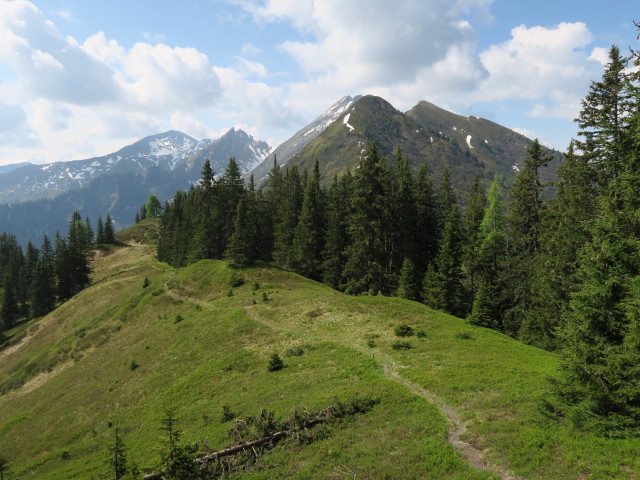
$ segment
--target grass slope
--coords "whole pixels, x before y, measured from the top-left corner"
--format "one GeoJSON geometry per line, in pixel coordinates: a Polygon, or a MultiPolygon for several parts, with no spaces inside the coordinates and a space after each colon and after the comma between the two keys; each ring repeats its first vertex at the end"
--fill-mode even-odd
{"type": "MultiPolygon", "coordinates": [[[[547,419],[537,411],[538,400],[546,394],[545,377],[556,371],[556,356],[521,344],[492,331],[474,327],[413,302],[384,297],[349,297],[293,274],[261,266],[236,272],[220,261],[203,261],[178,271],[156,261],[149,246],[111,248],[94,259],[93,285],[47,316],[9,333],[24,334],[21,341],[0,351],[0,455],[7,457],[16,477],[23,479],[109,479],[108,452],[115,424],[123,430],[130,457],[146,472],[157,468],[160,419],[165,408],[175,406],[185,439],[206,441],[214,450],[226,446],[229,423],[221,420],[222,407],[227,404],[238,415],[257,414],[263,407],[285,417],[296,407],[323,408],[336,399],[347,400],[358,394],[375,396],[381,401],[373,410],[329,431],[328,436],[306,445],[279,446],[259,460],[260,469],[234,474],[231,478],[381,478],[484,479],[498,478],[490,472],[474,470],[447,440],[447,421],[439,409],[420,393],[455,410],[468,429],[463,438],[484,451],[485,459],[524,478],[631,479],[640,475],[639,440],[600,439],[547,419]],[[409,337],[413,349],[394,351],[394,327],[404,322],[426,332],[426,338],[409,337]],[[278,372],[267,372],[267,362],[272,353],[280,353],[288,367],[278,372]],[[229,293],[231,278],[240,275],[246,282],[229,293]],[[286,356],[296,346],[305,352],[300,356],[286,356]],[[148,277],[152,284],[143,290],[143,278],[148,277]]],[[[149,236],[149,222],[144,222],[120,238],[134,243],[149,236]]]]}

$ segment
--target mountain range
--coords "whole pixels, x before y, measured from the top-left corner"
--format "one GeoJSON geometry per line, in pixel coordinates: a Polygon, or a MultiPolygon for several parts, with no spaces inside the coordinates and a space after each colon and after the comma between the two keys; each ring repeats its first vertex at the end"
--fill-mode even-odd
{"type": "MultiPolygon", "coordinates": [[[[241,130],[231,129],[218,139],[197,140],[181,132],[171,131],[146,137],[111,154],[83,160],[36,165],[25,163],[0,167],[0,230],[15,234],[22,244],[29,240],[39,243],[44,234],[52,235],[58,230],[65,233],[67,220],[74,209],[96,221],[99,215],[110,214],[118,230],[132,224],[136,213],[152,192],[163,202],[170,199],[178,189],[187,189],[198,182],[204,160],[209,159],[216,174],[223,173],[230,157],[234,157],[245,178],[252,174],[258,186],[265,178],[276,160],[278,164],[310,169],[317,159],[325,182],[348,169],[354,169],[368,144],[373,142],[382,156],[392,160],[398,147],[415,169],[425,162],[437,181],[446,167],[450,170],[453,184],[461,194],[468,190],[474,176],[478,175],[486,185],[498,173],[507,186],[511,184],[520,168],[531,140],[507,128],[482,118],[459,116],[423,100],[404,114],[382,98],[373,96],[345,96],[275,149],[241,130]]],[[[544,181],[552,182],[562,157],[558,152],[548,151],[554,157],[549,166],[540,173],[544,181]]]]}

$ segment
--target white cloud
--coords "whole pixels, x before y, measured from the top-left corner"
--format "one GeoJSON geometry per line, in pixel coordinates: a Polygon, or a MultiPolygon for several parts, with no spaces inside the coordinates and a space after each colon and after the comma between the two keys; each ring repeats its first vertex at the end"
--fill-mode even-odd
{"type": "Polygon", "coordinates": [[[307,41],[286,41],[280,47],[292,56],[309,75],[324,77],[327,82],[337,82],[345,87],[356,86],[363,88],[378,86],[388,86],[401,82],[412,81],[421,70],[446,58],[452,48],[463,50],[475,43],[475,34],[463,17],[468,11],[486,8],[491,2],[487,0],[469,0],[453,2],[445,0],[406,0],[391,2],[384,0],[361,0],[345,2],[340,0],[328,0],[323,2],[283,0],[270,0],[261,6],[244,5],[256,17],[265,21],[288,21],[301,31],[310,34],[314,39],[307,41]]]}
{"type": "Polygon", "coordinates": [[[236,69],[215,67],[214,70],[220,79],[222,88],[225,92],[224,100],[222,105],[223,109],[230,118],[236,118],[245,123],[261,125],[266,128],[285,129],[297,125],[301,125],[304,120],[298,112],[292,108],[286,97],[286,89],[279,87],[272,87],[262,82],[252,82],[247,80],[245,74],[236,69]]]}
{"type": "Polygon", "coordinates": [[[12,2],[0,2],[0,59],[11,65],[24,81],[27,88],[33,96],[40,96],[51,99],[61,100],[80,105],[94,104],[114,99],[117,94],[117,87],[114,81],[112,69],[83,52],[74,40],[63,36],[49,20],[31,3],[19,0],[12,2]]]}
{"type": "Polygon", "coordinates": [[[206,138],[212,139],[220,136],[219,133],[211,129],[203,123],[197,120],[190,115],[178,111],[173,114],[170,120],[172,129],[180,131],[198,140],[206,138]]]}
{"type": "Polygon", "coordinates": [[[166,35],[160,33],[146,32],[142,32],[141,34],[144,39],[150,42],[155,43],[165,42],[166,40],[166,35]]]}
{"type": "Polygon", "coordinates": [[[241,55],[244,56],[256,56],[262,53],[262,49],[254,45],[250,44],[246,44],[242,46],[241,51],[241,55]]]}

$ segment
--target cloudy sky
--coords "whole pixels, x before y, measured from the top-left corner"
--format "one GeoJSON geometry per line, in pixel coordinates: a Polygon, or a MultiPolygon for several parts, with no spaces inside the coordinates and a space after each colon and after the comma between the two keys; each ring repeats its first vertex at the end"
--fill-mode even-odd
{"type": "Polygon", "coordinates": [[[610,46],[617,43],[625,53],[629,46],[639,48],[633,21],[639,15],[632,0],[355,0],[35,0],[0,0],[0,165],[23,161],[44,162],[71,160],[106,154],[145,136],[176,128],[196,138],[215,138],[234,125],[276,146],[345,95],[374,94],[384,97],[400,110],[407,110],[424,99],[461,114],[486,117],[564,151],[576,128],[572,123],[591,80],[599,78],[610,46]]]}

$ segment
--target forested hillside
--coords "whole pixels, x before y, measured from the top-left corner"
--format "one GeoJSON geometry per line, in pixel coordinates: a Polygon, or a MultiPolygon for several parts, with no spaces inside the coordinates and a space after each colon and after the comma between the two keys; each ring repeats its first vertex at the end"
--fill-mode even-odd
{"type": "Polygon", "coordinates": [[[419,301],[477,325],[493,328],[533,345],[563,353],[562,379],[556,382],[556,398],[547,405],[550,411],[571,417],[577,425],[612,435],[634,435],[640,418],[640,390],[633,379],[640,357],[637,348],[636,302],[640,272],[636,212],[639,195],[640,101],[638,95],[638,73],[627,69],[629,61],[613,46],[602,80],[593,83],[578,120],[579,138],[570,145],[559,174],[557,197],[544,201],[541,169],[552,160],[535,140],[509,193],[504,195],[500,177],[496,175],[488,195],[476,177],[462,211],[447,170],[435,187],[425,166],[416,175],[399,150],[392,162],[380,156],[372,143],[361,157],[357,166],[323,189],[318,161],[310,172],[293,165],[282,171],[275,163],[263,190],[256,190],[252,181],[245,186],[233,161],[219,182],[213,179],[209,165],[205,165],[199,187],[179,194],[164,209],[158,253],[160,259],[178,267],[206,258],[226,259],[238,269],[261,259],[353,295],[395,295],[419,301]]]}

